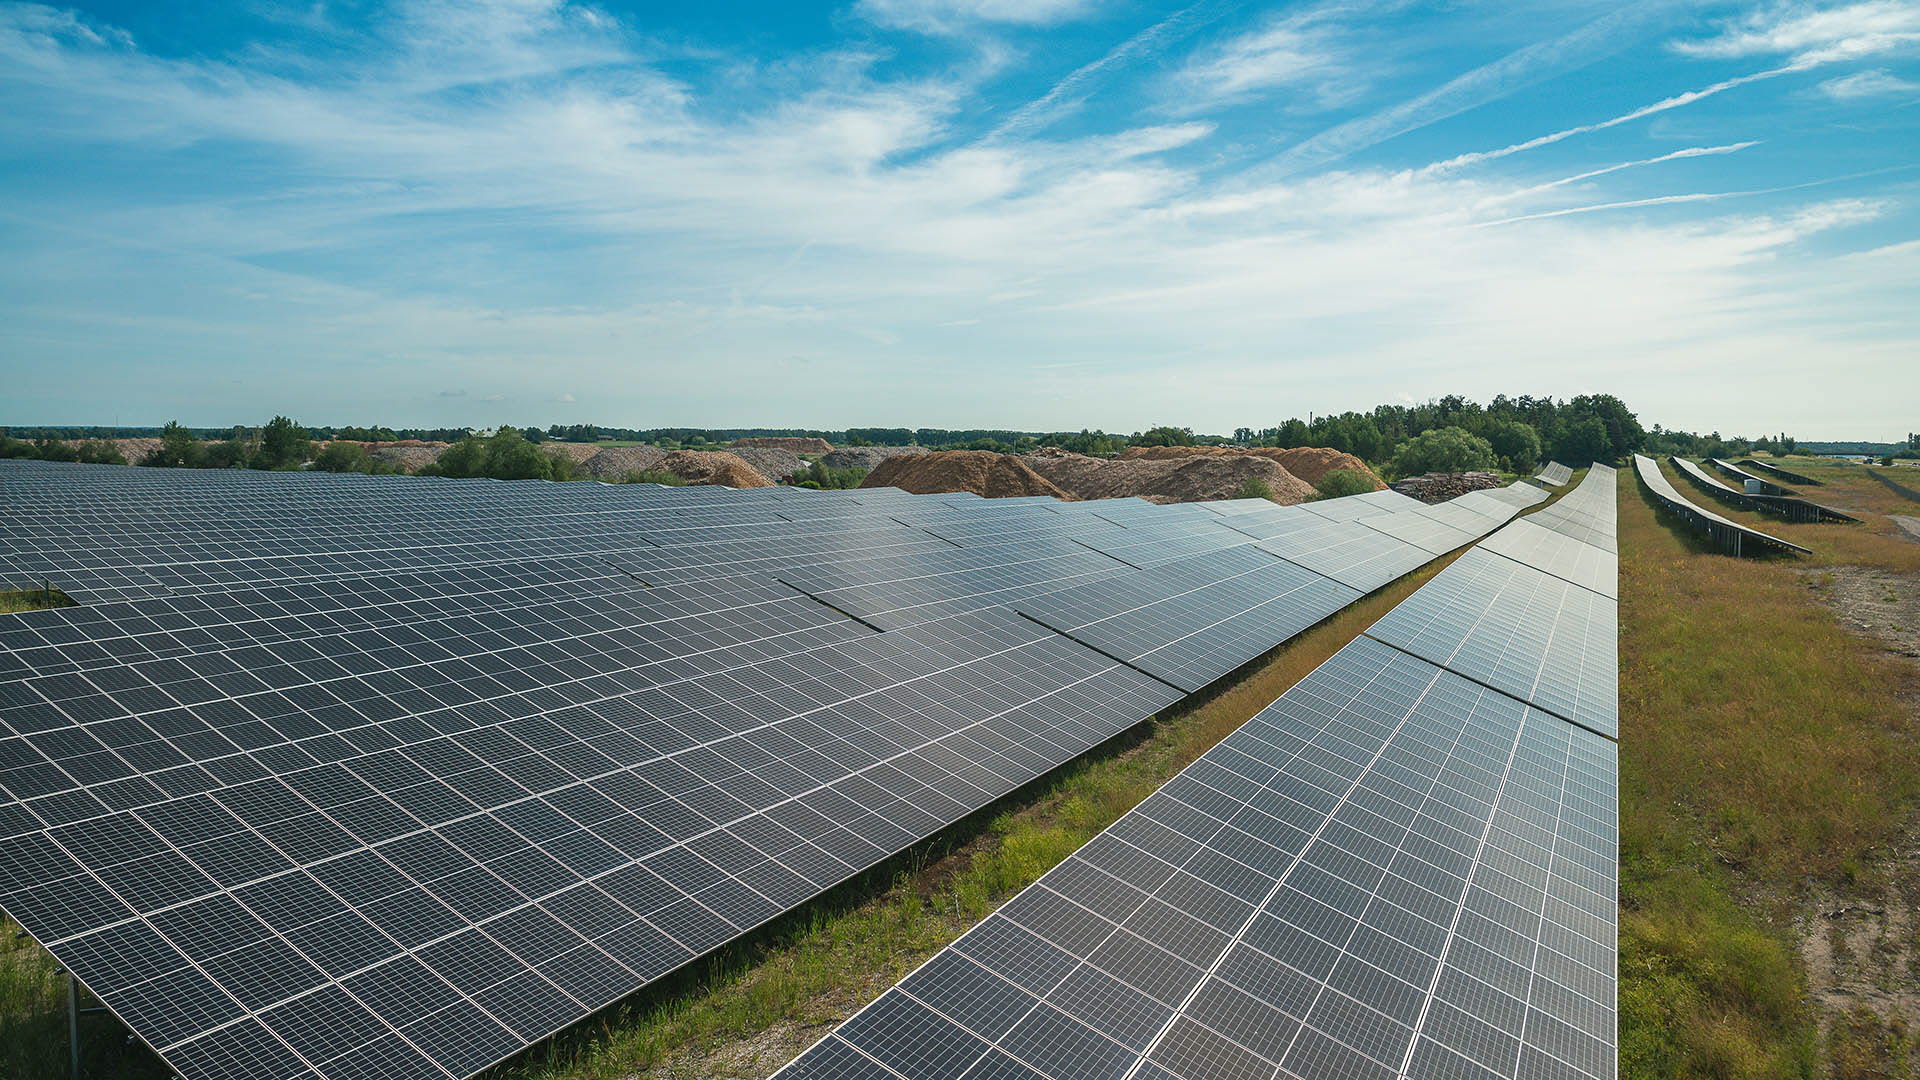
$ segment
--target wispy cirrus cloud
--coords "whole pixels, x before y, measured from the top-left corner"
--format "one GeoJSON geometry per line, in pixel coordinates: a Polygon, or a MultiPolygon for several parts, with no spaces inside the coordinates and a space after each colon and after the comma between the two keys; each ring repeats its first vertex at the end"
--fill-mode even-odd
{"type": "Polygon", "coordinates": [[[1908,48],[1920,42],[1920,4],[1910,0],[1868,0],[1856,3],[1822,7],[1805,4],[1789,4],[1750,12],[1723,26],[1721,32],[1709,38],[1677,41],[1673,47],[1683,54],[1702,58],[1725,59],[1764,55],[1788,55],[1796,65],[1809,66],[1865,57],[1908,48]]]}
{"type": "MultiPolygon", "coordinates": [[[[1734,357],[1788,365],[1817,350],[1864,377],[1897,378],[1914,321],[1890,300],[1856,294],[1807,250],[1865,220],[1707,190],[1700,166],[1686,171],[1695,195],[1648,196],[1631,182],[1665,179],[1660,163],[1737,154],[1751,143],[1689,132],[1685,149],[1616,124],[1600,149],[1569,141],[1518,167],[1419,171],[1427,150],[1500,144],[1515,125],[1490,109],[1379,165],[1329,167],[1357,149],[1506,99],[1646,38],[1638,9],[1516,50],[1494,65],[1447,62],[1397,74],[1439,88],[1395,106],[1376,83],[1284,170],[1246,162],[1278,136],[1272,110],[1226,107],[1301,91],[1281,21],[1184,51],[1229,9],[1219,0],[1162,11],[1004,121],[993,68],[968,60],[1038,19],[1097,14],[1073,4],[997,18],[989,5],[920,5],[964,38],[925,43],[916,16],[858,26],[854,40],[778,58],[687,48],[666,62],[642,18],[551,0],[462,6],[415,0],[328,35],[327,62],[289,63],[286,46],[163,53],[94,16],[0,4],[0,151],[37,166],[0,175],[0,367],[11,379],[0,421],[41,422],[85,385],[196,423],[232,420],[193,389],[252,378],[245,403],[295,398],[315,414],[365,417],[364,385],[438,413],[389,419],[454,423],[578,419],[630,424],[867,423],[1139,426],[1169,416],[1216,429],[1305,401],[1328,409],[1373,404],[1385,370],[1397,392],[1493,394],[1538,376],[1540,355],[1607,377],[1629,400],[1673,399],[1675,370],[1734,357]],[[1225,96],[1174,123],[1160,106],[1173,72],[1212,71],[1225,96]]],[[[1530,117],[1557,107],[1558,94],[1521,98],[1530,117]]],[[[1727,386],[1713,379],[1697,399],[1725,409],[1727,386]]],[[[1336,62],[1352,31],[1345,22],[1324,39],[1336,62]]],[[[1668,409],[1668,422],[1736,425],[1668,409]]],[[[1894,209],[1872,226],[1887,248],[1894,209]]]]}
{"type": "Polygon", "coordinates": [[[1897,77],[1882,68],[1858,72],[1824,81],[1817,88],[1818,93],[1832,100],[1840,102],[1856,102],[1866,99],[1920,95],[1920,83],[1897,77]]]}
{"type": "Polygon", "coordinates": [[[1351,49],[1351,30],[1339,9],[1310,8],[1303,12],[1271,18],[1256,28],[1200,50],[1172,77],[1170,97],[1179,111],[1193,112],[1281,95],[1281,104],[1325,108],[1355,99],[1374,73],[1357,65],[1351,49]]]}
{"type": "Polygon", "coordinates": [[[864,18],[883,25],[931,33],[958,33],[971,24],[994,23],[1041,26],[1081,17],[1094,8],[1093,0],[857,0],[856,9],[864,18]]]}

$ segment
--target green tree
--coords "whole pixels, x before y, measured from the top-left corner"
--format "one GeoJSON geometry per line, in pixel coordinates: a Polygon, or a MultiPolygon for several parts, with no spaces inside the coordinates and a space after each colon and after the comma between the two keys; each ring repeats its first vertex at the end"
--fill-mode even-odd
{"type": "Polygon", "coordinates": [[[842,468],[830,468],[820,461],[815,461],[806,468],[792,477],[795,486],[819,490],[836,490],[857,488],[867,475],[868,470],[856,467],[842,468]]]}
{"type": "Polygon", "coordinates": [[[115,444],[104,440],[90,439],[82,442],[76,447],[76,460],[86,463],[99,464],[126,465],[127,460],[115,444]]]}
{"type": "Polygon", "coordinates": [[[1156,426],[1143,433],[1136,434],[1129,439],[1129,444],[1137,446],[1193,446],[1197,442],[1191,429],[1169,426],[1156,426]]]}
{"type": "MultiPolygon", "coordinates": [[[[1603,421],[1596,417],[1588,417],[1569,426],[1556,445],[1555,458],[1570,465],[1616,460],[1613,441],[1603,421]]],[[[1714,441],[1719,442],[1716,434],[1714,441]]]]}
{"type": "Polygon", "coordinates": [[[229,439],[206,446],[200,463],[200,467],[220,469],[240,467],[248,462],[252,455],[248,443],[237,435],[229,439]]]}
{"type": "Polygon", "coordinates": [[[518,429],[504,425],[491,437],[469,436],[447,449],[435,463],[419,470],[420,474],[462,478],[484,477],[501,480],[546,479],[560,480],[571,479],[575,471],[571,458],[546,452],[524,438],[518,429]]]}
{"type": "Polygon", "coordinates": [[[190,430],[175,421],[169,421],[163,428],[160,445],[146,455],[139,464],[146,466],[167,467],[197,467],[201,462],[204,453],[203,444],[190,430]]]}
{"type": "Polygon", "coordinates": [[[1241,483],[1230,497],[1234,499],[1272,499],[1273,495],[1271,488],[1264,480],[1257,477],[1251,477],[1241,483]]]}
{"type": "Polygon", "coordinates": [[[261,431],[260,444],[250,465],[257,469],[277,469],[297,466],[308,460],[312,453],[309,431],[290,418],[277,414],[261,431]]]}
{"type": "Polygon", "coordinates": [[[1413,475],[1431,472],[1456,472],[1494,469],[1497,465],[1497,459],[1490,442],[1457,426],[1448,426],[1427,431],[1402,444],[1395,452],[1392,464],[1395,471],[1401,475],[1413,475]]]}
{"type": "Polygon", "coordinates": [[[1373,481],[1356,470],[1346,469],[1333,469],[1326,472],[1315,486],[1315,495],[1311,501],[1344,497],[1369,492],[1375,490],[1373,481]]]}
{"type": "Polygon", "coordinates": [[[312,460],[312,469],[336,473],[357,472],[364,473],[372,471],[373,461],[365,448],[357,442],[333,441],[312,460]]]}
{"type": "Polygon", "coordinates": [[[1542,443],[1538,433],[1530,424],[1517,420],[1491,419],[1482,423],[1479,434],[1487,440],[1507,470],[1525,475],[1532,473],[1539,463],[1542,451],[1542,443]]]}

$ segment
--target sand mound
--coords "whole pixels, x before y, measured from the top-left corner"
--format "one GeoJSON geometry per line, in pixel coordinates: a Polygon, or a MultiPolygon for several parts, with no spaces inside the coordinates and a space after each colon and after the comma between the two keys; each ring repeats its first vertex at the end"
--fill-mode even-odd
{"type": "Polygon", "coordinates": [[[656,467],[673,473],[694,484],[716,485],[737,488],[769,487],[774,485],[743,459],[730,452],[706,452],[681,450],[666,454],[656,467]]]}
{"type": "Polygon", "coordinates": [[[895,455],[885,461],[865,478],[860,487],[895,487],[916,494],[968,491],[989,498],[1041,495],[1070,499],[1064,491],[1037,473],[1018,457],[986,451],[949,451],[916,455],[895,455]]]}
{"type": "Polygon", "coordinates": [[[1371,481],[1374,490],[1382,490],[1387,486],[1362,460],[1350,454],[1330,449],[1305,447],[1285,449],[1198,446],[1194,447],[1130,447],[1119,456],[1121,461],[1152,460],[1175,460],[1206,456],[1253,455],[1273,460],[1310,487],[1319,483],[1326,473],[1334,469],[1348,469],[1371,481]]]}
{"type": "Polygon", "coordinates": [[[834,449],[832,445],[824,439],[804,437],[747,437],[734,440],[729,449],[743,448],[784,450],[796,454],[826,454],[834,449]]]}
{"type": "Polygon", "coordinates": [[[1382,490],[1387,487],[1365,462],[1351,454],[1329,449],[1303,447],[1281,450],[1264,448],[1251,451],[1271,458],[1308,485],[1318,485],[1328,472],[1338,469],[1345,469],[1356,473],[1371,482],[1374,490],[1382,490]]]}
{"type": "Polygon", "coordinates": [[[807,463],[796,453],[788,449],[755,447],[736,447],[729,452],[745,461],[769,480],[778,482],[807,467],[807,463]]]}
{"type": "Polygon", "coordinates": [[[595,444],[587,443],[557,442],[546,442],[539,445],[542,450],[548,453],[570,458],[576,465],[583,463],[601,452],[601,448],[595,444]]]}
{"type": "Polygon", "coordinates": [[[906,455],[919,455],[928,453],[927,448],[919,446],[870,446],[866,447],[835,449],[821,459],[826,466],[837,469],[852,468],[874,469],[891,457],[906,455]]]}
{"type": "Polygon", "coordinates": [[[629,447],[609,447],[601,449],[581,463],[582,471],[594,477],[612,480],[620,480],[630,473],[655,469],[667,455],[667,451],[653,445],[640,445],[629,447]]]}
{"type": "Polygon", "coordinates": [[[405,472],[411,473],[436,461],[447,448],[447,444],[422,444],[417,442],[405,445],[393,443],[367,444],[369,455],[375,460],[396,466],[405,472]]]}
{"type": "Polygon", "coordinates": [[[1291,506],[1312,496],[1312,488],[1265,455],[1208,453],[1164,455],[1137,455],[1129,459],[1105,460],[1048,449],[1027,456],[1030,467],[1079,499],[1094,499],[1136,496],[1160,503],[1195,501],[1235,497],[1250,480],[1265,484],[1275,502],[1291,506]]]}

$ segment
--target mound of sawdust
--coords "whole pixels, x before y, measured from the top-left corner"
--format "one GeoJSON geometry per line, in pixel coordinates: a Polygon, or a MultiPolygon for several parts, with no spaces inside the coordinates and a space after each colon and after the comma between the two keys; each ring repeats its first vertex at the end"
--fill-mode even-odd
{"type": "Polygon", "coordinates": [[[1387,487],[1365,462],[1351,454],[1331,449],[1305,447],[1284,449],[1260,447],[1256,448],[1197,446],[1193,447],[1131,447],[1121,453],[1119,461],[1188,459],[1193,457],[1247,455],[1265,457],[1278,463],[1290,473],[1310,486],[1317,485],[1328,471],[1345,468],[1372,482],[1374,490],[1381,490],[1387,487]]]}
{"type": "Polygon", "coordinates": [[[1158,503],[1185,502],[1236,497],[1250,480],[1265,484],[1275,502],[1289,506],[1312,497],[1313,488],[1265,455],[1204,453],[1154,456],[1142,455],[1115,460],[1098,459],[1051,449],[1026,456],[1030,467],[1079,499],[1139,497],[1158,503]]]}
{"type": "Polygon", "coordinates": [[[629,447],[604,447],[581,463],[581,469],[589,475],[600,478],[618,480],[633,472],[656,469],[669,452],[649,444],[629,447]]]}
{"type": "Polygon", "coordinates": [[[602,450],[599,446],[589,443],[555,442],[539,443],[542,450],[548,453],[570,458],[576,465],[581,464],[598,454],[602,450]]]}
{"type": "Polygon", "coordinates": [[[1274,460],[1309,486],[1318,485],[1328,472],[1338,469],[1350,470],[1373,484],[1373,490],[1384,490],[1387,486],[1364,461],[1351,454],[1331,449],[1303,447],[1287,449],[1262,448],[1251,451],[1274,460]]]}
{"type": "Polygon", "coordinates": [[[989,498],[1042,495],[1065,499],[1072,497],[1033,470],[1018,457],[989,451],[949,451],[915,455],[896,455],[885,460],[862,481],[861,487],[896,487],[911,493],[924,494],[967,491],[989,498]]]}
{"type": "Polygon", "coordinates": [[[752,466],[766,478],[776,483],[806,468],[806,462],[796,453],[788,449],[759,447],[736,447],[728,451],[752,466]]]}
{"type": "Polygon", "coordinates": [[[743,437],[731,443],[729,449],[746,448],[771,449],[783,450],[797,454],[824,454],[834,450],[832,444],[823,439],[807,437],[743,437]]]}
{"type": "Polygon", "coordinates": [[[770,481],[740,457],[728,452],[706,452],[681,450],[666,454],[655,467],[673,473],[694,484],[718,485],[734,488],[750,488],[775,486],[770,481]]]}
{"type": "Polygon", "coordinates": [[[447,448],[447,444],[421,444],[403,445],[386,443],[382,444],[368,444],[370,456],[376,460],[396,466],[404,472],[412,473],[425,466],[434,463],[447,448]]]}
{"type": "Polygon", "coordinates": [[[870,446],[837,449],[825,455],[821,460],[827,467],[836,469],[853,468],[873,469],[889,458],[902,455],[918,455],[928,453],[927,448],[919,446],[870,446]]]}

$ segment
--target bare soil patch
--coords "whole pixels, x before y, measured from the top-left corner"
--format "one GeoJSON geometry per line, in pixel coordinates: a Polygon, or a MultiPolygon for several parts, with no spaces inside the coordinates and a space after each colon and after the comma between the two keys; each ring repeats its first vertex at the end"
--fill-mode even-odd
{"type": "Polygon", "coordinates": [[[1184,502],[1235,497],[1250,480],[1264,484],[1275,502],[1290,505],[1312,498],[1314,489],[1268,456],[1249,454],[1209,454],[1124,458],[1113,460],[1093,458],[1057,450],[1043,450],[1025,456],[1022,460],[1055,484],[1080,499],[1139,497],[1158,503],[1184,502]]]}
{"type": "Polygon", "coordinates": [[[851,468],[874,469],[889,458],[907,455],[923,455],[930,452],[926,447],[915,446],[873,446],[836,449],[822,457],[821,462],[829,468],[840,469],[851,468]]]}
{"type": "Polygon", "coordinates": [[[640,445],[628,447],[605,447],[582,463],[582,470],[592,476],[605,479],[621,479],[630,473],[657,468],[668,452],[659,447],[650,445],[640,445]]]}
{"type": "Polygon", "coordinates": [[[775,447],[736,447],[728,451],[745,461],[769,480],[776,483],[806,468],[806,462],[793,450],[775,447]]]}
{"type": "MultiPolygon", "coordinates": [[[[1920,1071],[1920,817],[1913,819],[1889,850],[1879,852],[1847,888],[1817,891],[1796,921],[1810,992],[1819,1017],[1829,1075],[1840,1079],[1911,1076],[1920,1071]]],[[[1920,576],[1869,567],[1841,566],[1806,571],[1803,576],[1817,596],[1834,610],[1851,633],[1877,641],[1907,659],[1909,675],[1899,694],[1910,716],[1920,721],[1920,576]]]]}

